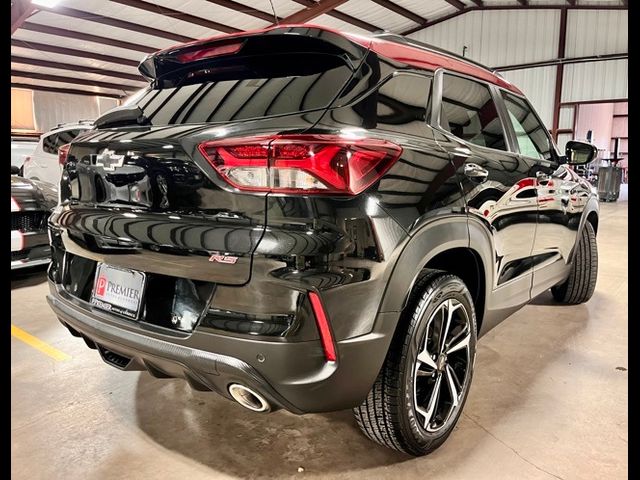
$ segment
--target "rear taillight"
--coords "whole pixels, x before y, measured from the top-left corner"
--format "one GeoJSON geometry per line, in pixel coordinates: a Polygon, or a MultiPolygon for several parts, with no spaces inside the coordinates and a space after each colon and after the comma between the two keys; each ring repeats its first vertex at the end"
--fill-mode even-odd
{"type": "Polygon", "coordinates": [[[71,144],[67,144],[60,146],[58,150],[58,160],[60,165],[62,166],[66,164],[68,156],[70,145],[71,144]]]}
{"type": "Polygon", "coordinates": [[[309,135],[301,134],[269,137],[257,137],[205,142],[199,145],[200,152],[227,182],[240,190],[260,192],[357,195],[377,181],[402,154],[401,147],[389,141],[363,138],[355,139],[329,135],[309,135]]]}

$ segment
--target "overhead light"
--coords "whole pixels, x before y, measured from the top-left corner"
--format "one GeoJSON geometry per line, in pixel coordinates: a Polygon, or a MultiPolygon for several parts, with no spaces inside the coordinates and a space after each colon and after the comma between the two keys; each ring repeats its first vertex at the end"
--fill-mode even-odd
{"type": "Polygon", "coordinates": [[[51,8],[56,6],[62,1],[60,0],[31,0],[31,4],[34,5],[51,8]]]}

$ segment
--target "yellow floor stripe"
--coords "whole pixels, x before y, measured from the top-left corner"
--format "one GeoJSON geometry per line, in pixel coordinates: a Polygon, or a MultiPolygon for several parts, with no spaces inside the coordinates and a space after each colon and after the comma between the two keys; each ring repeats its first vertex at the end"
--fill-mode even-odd
{"type": "Polygon", "coordinates": [[[54,359],[58,361],[64,361],[70,359],[71,356],[51,346],[34,336],[28,333],[12,324],[11,327],[11,334],[16,338],[54,359]]]}

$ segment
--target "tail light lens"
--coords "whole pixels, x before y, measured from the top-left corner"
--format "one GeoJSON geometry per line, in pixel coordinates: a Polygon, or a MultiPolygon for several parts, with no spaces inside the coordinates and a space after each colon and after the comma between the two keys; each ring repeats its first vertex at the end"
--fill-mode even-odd
{"type": "Polygon", "coordinates": [[[62,166],[66,164],[70,147],[70,144],[66,144],[61,146],[60,146],[58,150],[58,160],[60,165],[62,166]]]}
{"type": "Polygon", "coordinates": [[[389,141],[374,139],[349,139],[337,136],[302,134],[270,137],[258,137],[206,142],[199,145],[200,152],[226,181],[239,190],[261,192],[357,195],[374,183],[392,166],[402,153],[401,147],[389,141]]]}

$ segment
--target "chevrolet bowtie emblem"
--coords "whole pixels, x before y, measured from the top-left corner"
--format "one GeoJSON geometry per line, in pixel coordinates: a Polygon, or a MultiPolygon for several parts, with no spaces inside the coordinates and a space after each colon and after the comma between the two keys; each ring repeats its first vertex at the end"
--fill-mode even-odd
{"type": "Polygon", "coordinates": [[[102,166],[105,170],[114,171],[116,167],[121,167],[124,162],[125,155],[116,155],[114,150],[110,150],[106,148],[101,152],[97,155],[95,165],[98,166],[102,166]]]}

